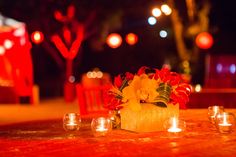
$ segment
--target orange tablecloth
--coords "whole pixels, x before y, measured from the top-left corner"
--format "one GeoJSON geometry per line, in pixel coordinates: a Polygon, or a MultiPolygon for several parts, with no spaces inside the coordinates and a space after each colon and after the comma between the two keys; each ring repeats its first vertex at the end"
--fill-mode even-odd
{"type": "MultiPolygon", "coordinates": [[[[0,126],[0,156],[5,157],[44,156],[42,157],[53,156],[61,157],[86,156],[160,156],[197,156],[201,157],[212,156],[235,156],[236,152],[236,130],[229,134],[220,134],[211,123],[207,119],[207,109],[190,109],[181,111],[181,118],[187,122],[187,130],[178,137],[174,137],[165,132],[141,133],[136,133],[123,130],[113,130],[110,135],[103,137],[94,137],[90,128],[90,119],[83,119],[82,126],[80,130],[72,134],[63,130],[61,119],[55,120],[48,120],[34,121],[8,125],[0,126]]],[[[236,109],[227,110],[236,114],[236,109]]]]}

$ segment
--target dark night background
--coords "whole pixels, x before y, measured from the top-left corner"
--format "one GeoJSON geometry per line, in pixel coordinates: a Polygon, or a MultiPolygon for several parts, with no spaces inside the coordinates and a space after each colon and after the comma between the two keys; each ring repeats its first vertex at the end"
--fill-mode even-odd
{"type": "MultiPolygon", "coordinates": [[[[64,80],[64,74],[65,68],[64,63],[64,59],[50,41],[50,36],[55,33],[60,33],[60,29],[62,28],[62,24],[55,20],[53,16],[55,10],[59,10],[65,12],[68,5],[74,4],[76,8],[76,19],[80,22],[84,23],[89,16],[94,16],[86,29],[87,36],[83,43],[78,55],[74,61],[74,74],[78,83],[82,74],[98,66],[102,71],[110,73],[113,76],[127,71],[134,72],[143,65],[152,67],[161,68],[166,61],[172,62],[173,70],[178,71],[178,60],[171,22],[169,17],[161,17],[155,26],[148,25],[147,20],[151,9],[154,4],[159,4],[166,1],[124,0],[118,0],[114,1],[106,0],[46,0],[42,1],[38,0],[0,0],[0,11],[3,15],[26,23],[29,34],[36,30],[42,31],[45,36],[45,42],[39,45],[32,44],[32,55],[34,70],[35,83],[40,86],[41,96],[57,96],[62,94],[62,87],[64,80]],[[121,34],[123,39],[127,33],[131,32],[135,33],[140,37],[138,42],[135,46],[130,46],[123,41],[122,45],[116,49],[109,48],[104,42],[103,32],[117,32],[121,34]],[[168,30],[169,36],[165,39],[160,38],[158,32],[162,29],[168,30]],[[56,53],[59,57],[63,64],[57,63],[51,53],[56,53]]],[[[213,55],[218,54],[235,54],[236,44],[236,30],[235,5],[234,1],[211,0],[211,11],[209,16],[210,24],[209,32],[214,36],[214,44],[212,48],[203,51],[202,53],[208,53],[213,55]]],[[[183,21],[187,18],[184,0],[176,0],[175,2],[183,21]]],[[[192,81],[202,83],[204,69],[201,69],[198,73],[198,77],[192,81]]],[[[201,1],[196,1],[196,3],[201,3],[201,1]]],[[[202,64],[202,59],[198,64],[202,64]]]]}

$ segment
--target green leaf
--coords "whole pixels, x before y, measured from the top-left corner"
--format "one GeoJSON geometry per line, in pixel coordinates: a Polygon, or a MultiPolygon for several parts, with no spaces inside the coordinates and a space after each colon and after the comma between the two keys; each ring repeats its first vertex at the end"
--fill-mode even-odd
{"type": "Polygon", "coordinates": [[[115,98],[120,99],[124,98],[120,95],[116,95],[115,98]]]}
{"type": "Polygon", "coordinates": [[[121,91],[128,85],[128,81],[129,80],[125,79],[124,80],[122,83],[121,87],[118,89],[121,91]]]}
{"type": "Polygon", "coordinates": [[[165,107],[166,108],[167,107],[166,103],[162,102],[154,102],[153,104],[160,107],[165,107]]]}

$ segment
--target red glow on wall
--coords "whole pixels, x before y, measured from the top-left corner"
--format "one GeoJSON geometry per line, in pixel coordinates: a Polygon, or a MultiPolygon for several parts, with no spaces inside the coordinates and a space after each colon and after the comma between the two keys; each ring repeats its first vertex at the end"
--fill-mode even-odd
{"type": "Polygon", "coordinates": [[[131,45],[135,45],[136,44],[138,40],[138,36],[137,35],[133,33],[128,33],[130,34],[127,34],[125,39],[128,44],[131,45]]]}
{"type": "Polygon", "coordinates": [[[44,39],[44,37],[43,33],[39,31],[36,31],[31,34],[31,38],[32,42],[36,44],[40,44],[44,39]]]}
{"type": "Polygon", "coordinates": [[[198,34],[195,40],[197,46],[202,49],[208,49],[212,47],[214,40],[213,42],[213,38],[212,35],[207,32],[203,32],[199,34],[198,34]]]}
{"type": "Polygon", "coordinates": [[[112,48],[117,48],[121,45],[122,41],[122,39],[120,35],[116,33],[113,33],[108,36],[106,41],[107,45],[111,47],[112,48]]]}

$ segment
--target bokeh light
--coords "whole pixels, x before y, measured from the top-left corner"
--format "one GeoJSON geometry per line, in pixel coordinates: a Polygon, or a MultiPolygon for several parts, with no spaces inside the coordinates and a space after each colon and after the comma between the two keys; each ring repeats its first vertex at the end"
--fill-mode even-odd
{"type": "Polygon", "coordinates": [[[161,6],[161,11],[166,15],[170,15],[172,12],[172,10],[168,5],[164,4],[161,6]]]}
{"type": "Polygon", "coordinates": [[[5,48],[4,47],[0,45],[0,55],[4,55],[5,53],[5,48]]]}
{"type": "Polygon", "coordinates": [[[203,89],[202,88],[200,84],[198,84],[196,85],[194,90],[196,91],[194,92],[199,92],[203,89]]]}
{"type": "Polygon", "coordinates": [[[70,83],[74,83],[75,81],[75,76],[71,75],[68,80],[70,83]]]}
{"type": "Polygon", "coordinates": [[[36,31],[31,34],[31,38],[32,42],[36,44],[40,44],[44,39],[44,37],[43,33],[39,31],[36,31]]]}
{"type": "Polygon", "coordinates": [[[231,64],[230,67],[229,71],[230,71],[231,74],[235,74],[236,70],[236,68],[235,64],[231,64]]]}
{"type": "Polygon", "coordinates": [[[223,68],[222,64],[217,64],[216,67],[216,71],[219,73],[221,73],[223,69],[223,68]]]}
{"type": "Polygon", "coordinates": [[[138,36],[137,35],[133,33],[128,33],[130,34],[127,34],[125,39],[126,41],[129,45],[133,45],[137,43],[138,39],[138,36]]]}
{"type": "Polygon", "coordinates": [[[154,17],[158,17],[161,16],[162,13],[160,9],[159,8],[155,8],[153,9],[152,10],[152,14],[154,17]]]}
{"type": "Polygon", "coordinates": [[[86,72],[88,73],[86,74],[88,78],[102,78],[103,76],[103,72],[99,71],[88,71],[90,72],[86,72]]]}
{"type": "Polygon", "coordinates": [[[6,39],[4,42],[4,46],[7,50],[8,49],[12,48],[13,44],[14,43],[10,40],[6,39]]]}
{"type": "Polygon", "coordinates": [[[213,42],[213,38],[212,35],[207,32],[203,32],[199,34],[198,34],[195,40],[197,46],[202,49],[210,49],[208,48],[212,47],[214,40],[213,42]]]}
{"type": "Polygon", "coordinates": [[[155,25],[157,21],[155,17],[152,16],[148,18],[148,23],[151,25],[155,25]]]}
{"type": "Polygon", "coordinates": [[[159,33],[160,37],[162,38],[166,38],[168,34],[167,31],[163,30],[162,29],[159,33]]]}
{"type": "Polygon", "coordinates": [[[122,39],[120,35],[116,33],[111,33],[113,34],[108,35],[106,42],[108,46],[110,46],[112,48],[117,48],[121,45],[122,41],[122,39]]]}

